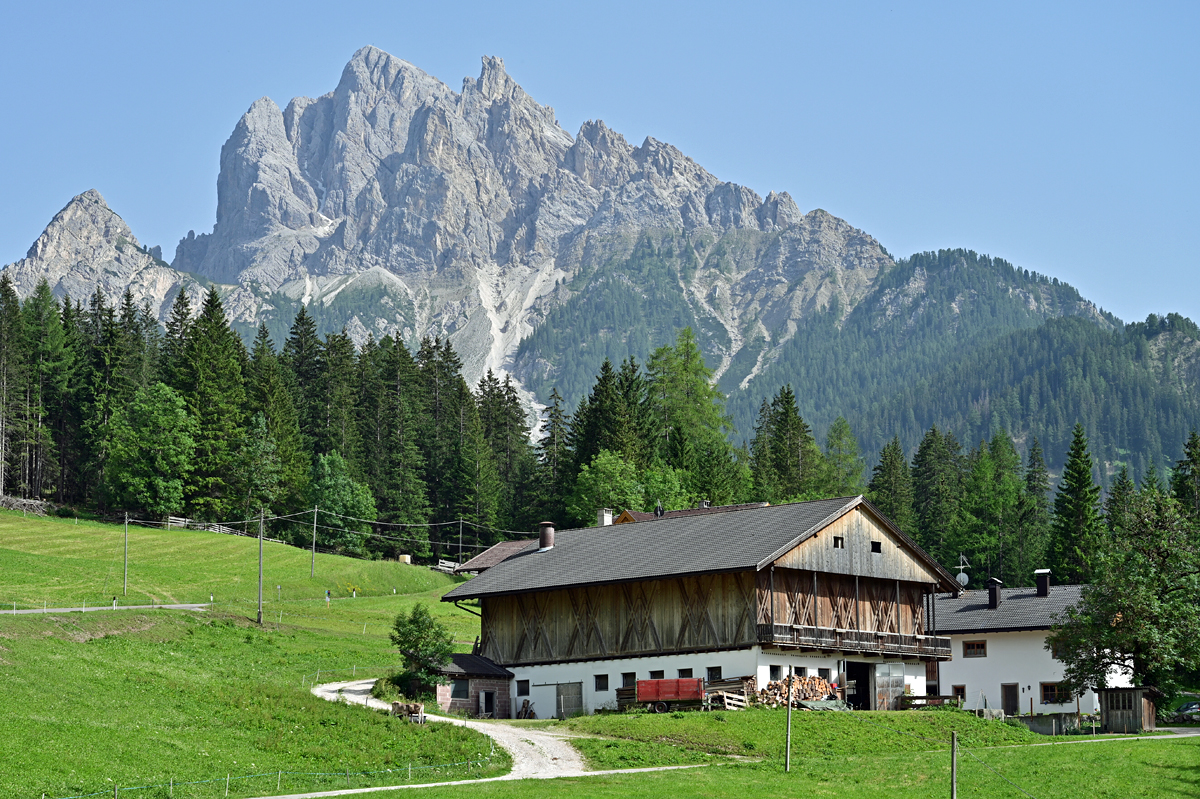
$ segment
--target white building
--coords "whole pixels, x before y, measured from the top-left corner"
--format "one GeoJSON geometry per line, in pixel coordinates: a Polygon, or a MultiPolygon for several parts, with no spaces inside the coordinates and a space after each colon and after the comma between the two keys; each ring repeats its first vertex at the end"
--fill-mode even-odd
{"type": "MultiPolygon", "coordinates": [[[[1006,715],[1093,712],[1099,711],[1097,693],[1091,690],[1077,697],[1061,687],[1065,667],[1046,647],[1046,638],[1053,624],[1080,599],[1082,585],[1052,586],[1049,570],[1038,571],[1036,588],[1003,588],[994,582],[988,590],[939,595],[935,604],[936,634],[951,638],[951,659],[937,663],[936,693],[961,696],[967,709],[986,708],[1002,709],[1006,715]]],[[[1130,683],[1114,673],[1109,680],[1110,687],[1124,687],[1130,683]]]]}
{"type": "Polygon", "coordinates": [[[616,706],[616,689],[639,680],[689,677],[716,680],[755,676],[760,686],[786,675],[789,665],[801,674],[853,681],[856,689],[846,700],[863,709],[895,708],[902,693],[925,694],[926,664],[948,656],[950,641],[925,632],[934,594],[955,588],[954,578],[860,496],[774,506],[741,508],[560,532],[546,524],[541,540],[529,542],[446,594],[443,601],[480,600],[481,634],[478,654],[513,673],[510,705],[516,713],[527,699],[540,718],[616,706]]]}

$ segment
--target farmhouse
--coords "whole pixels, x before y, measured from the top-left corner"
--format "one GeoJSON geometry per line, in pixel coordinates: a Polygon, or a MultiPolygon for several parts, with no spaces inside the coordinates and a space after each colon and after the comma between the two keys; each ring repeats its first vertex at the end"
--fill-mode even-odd
{"type": "Polygon", "coordinates": [[[544,522],[540,538],[444,595],[444,601],[480,600],[481,609],[480,655],[513,673],[511,708],[529,701],[540,718],[616,706],[615,690],[639,679],[698,677],[710,681],[752,675],[762,684],[786,674],[789,665],[802,674],[854,682],[847,701],[867,709],[894,707],[901,693],[925,693],[926,663],[950,656],[950,640],[929,634],[934,595],[957,588],[953,577],[861,496],[690,515],[558,532],[544,522]]]}
{"type": "MultiPolygon", "coordinates": [[[[1097,712],[1100,706],[1095,690],[1077,697],[1061,686],[1065,666],[1046,647],[1046,634],[1066,609],[1079,602],[1083,585],[1052,585],[1050,570],[1037,571],[1035,588],[1004,588],[994,579],[987,590],[938,595],[935,604],[938,634],[948,636],[953,644],[951,660],[937,664],[937,693],[962,696],[965,707],[1002,709],[1006,715],[1025,713],[1043,714],[1097,712]]],[[[1128,686],[1128,681],[1116,673],[1109,676],[1109,686],[1128,686]]]]}

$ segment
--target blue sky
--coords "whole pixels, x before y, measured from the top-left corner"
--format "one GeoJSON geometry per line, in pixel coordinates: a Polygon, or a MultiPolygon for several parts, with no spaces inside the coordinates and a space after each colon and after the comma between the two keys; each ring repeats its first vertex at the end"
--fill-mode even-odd
{"type": "Polygon", "coordinates": [[[804,211],[820,206],[874,235],[896,256],[945,247],[968,247],[1062,279],[1127,321],[1174,310],[1200,320],[1200,284],[1193,241],[1198,217],[1200,74],[1196,59],[1200,4],[892,3],[421,3],[118,3],[10,4],[0,36],[0,187],[0,264],[17,260],[70,196],[96,187],[145,244],[161,244],[169,260],[181,235],[212,229],[219,149],[248,105],[264,94],[282,105],[295,95],[316,96],[333,89],[354,50],[371,43],[460,88],[462,77],[478,75],[480,55],[501,55],[514,78],[573,134],[586,119],[601,118],[636,145],[647,135],[675,144],[720,178],[746,184],[761,194],[786,189],[804,211]]]}

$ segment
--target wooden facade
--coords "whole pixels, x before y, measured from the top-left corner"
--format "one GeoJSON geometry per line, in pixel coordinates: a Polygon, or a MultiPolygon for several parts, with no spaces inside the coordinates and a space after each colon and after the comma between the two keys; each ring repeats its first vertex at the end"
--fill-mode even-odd
{"type": "Polygon", "coordinates": [[[748,647],[757,643],[755,572],[734,572],[535,592],[482,599],[481,654],[502,665],[518,665],[748,647]]]}
{"type": "Polygon", "coordinates": [[[928,597],[944,579],[879,519],[860,505],[759,570],[686,576],[482,597],[481,654],[507,666],[744,648],[758,644],[793,649],[932,658],[949,656],[949,639],[927,637],[925,611],[928,597]]]}

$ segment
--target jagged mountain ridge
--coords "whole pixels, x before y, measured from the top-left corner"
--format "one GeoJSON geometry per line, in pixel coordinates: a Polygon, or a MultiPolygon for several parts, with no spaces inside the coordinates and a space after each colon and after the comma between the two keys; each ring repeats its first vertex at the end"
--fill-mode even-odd
{"type": "Polygon", "coordinates": [[[637,148],[599,121],[586,122],[574,138],[558,125],[551,108],[536,103],[507,74],[500,58],[485,57],[479,79],[466,79],[459,93],[412,65],[368,46],[354,54],[334,91],[317,99],[295,98],[282,111],[266,97],[253,103],[222,150],[216,225],[211,234],[189,234],[178,246],[173,267],[233,286],[226,301],[234,319],[247,326],[266,320],[278,337],[303,301],[326,327],[345,324],[356,339],[396,332],[412,346],[424,335],[448,335],[462,356],[468,379],[478,378],[487,367],[506,372],[521,340],[573,291],[562,286],[601,264],[627,257],[641,237],[688,233],[702,268],[674,289],[720,334],[717,366],[727,365],[763,326],[783,333],[798,317],[837,298],[848,309],[893,261],[872,237],[821,211],[803,215],[785,192],[762,198],[746,187],[721,182],[675,148],[649,137],[637,148]],[[763,240],[752,254],[734,245],[717,270],[706,263],[714,247],[741,233],[763,240]]]}

